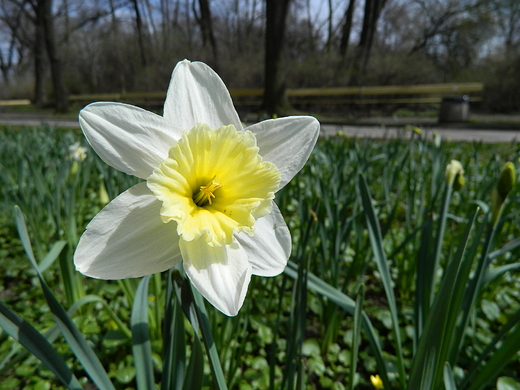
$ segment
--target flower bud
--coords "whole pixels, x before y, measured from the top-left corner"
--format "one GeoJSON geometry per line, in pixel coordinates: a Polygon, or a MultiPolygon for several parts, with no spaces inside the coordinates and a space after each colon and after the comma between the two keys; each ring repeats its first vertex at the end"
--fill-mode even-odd
{"type": "Polygon", "coordinates": [[[99,190],[99,204],[103,207],[110,202],[110,198],[103,182],[101,182],[99,190]]]}
{"type": "Polygon", "coordinates": [[[504,167],[501,172],[498,179],[495,187],[492,192],[491,197],[491,205],[493,217],[492,223],[495,224],[500,214],[503,205],[508,195],[514,186],[516,182],[516,174],[514,165],[512,162],[508,162],[504,167]]]}
{"type": "Polygon", "coordinates": [[[457,160],[452,160],[447,166],[445,175],[447,184],[452,186],[456,191],[460,190],[465,183],[465,180],[463,176],[464,171],[461,163],[457,160]]]}
{"type": "Polygon", "coordinates": [[[514,186],[516,182],[516,174],[514,165],[512,162],[508,162],[504,167],[501,172],[496,186],[498,194],[505,200],[505,199],[511,190],[514,186]]]}

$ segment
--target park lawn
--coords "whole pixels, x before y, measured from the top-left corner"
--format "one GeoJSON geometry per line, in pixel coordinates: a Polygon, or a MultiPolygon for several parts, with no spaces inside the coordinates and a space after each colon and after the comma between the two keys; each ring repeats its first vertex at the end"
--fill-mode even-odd
{"type": "MultiPolygon", "coordinates": [[[[487,264],[488,271],[506,269],[482,285],[469,312],[468,322],[451,369],[460,389],[473,389],[469,374],[478,379],[478,358],[492,359],[486,348],[501,348],[493,342],[509,323],[514,334],[520,306],[519,254],[520,220],[518,186],[512,188],[490,242],[486,241],[492,192],[503,167],[509,161],[519,164],[520,148],[515,144],[449,143],[439,139],[431,141],[412,131],[407,139],[357,140],[340,136],[320,139],[306,166],[275,198],[292,233],[293,249],[287,273],[273,278],[253,277],[244,306],[237,317],[228,318],[206,304],[213,336],[228,387],[235,389],[292,388],[301,379],[308,389],[372,388],[369,375],[382,374],[393,388],[404,388],[407,381],[412,381],[419,349],[417,331],[418,308],[417,295],[425,262],[439,247],[438,264],[430,276],[435,297],[461,242],[467,239],[467,251],[476,259],[470,269],[475,273],[481,253],[496,253],[487,264]],[[317,288],[321,282],[361,302],[379,340],[385,367],[380,366],[365,329],[358,335],[358,318],[317,288]],[[466,184],[446,197],[446,167],[453,158],[461,162],[466,184]],[[373,211],[381,238],[374,240],[370,228],[377,230],[366,218],[373,211]],[[473,227],[467,236],[465,228],[474,218],[473,227]],[[445,223],[444,232],[438,236],[440,221],[445,223]],[[389,276],[391,294],[383,280],[389,276]],[[381,252],[385,265],[379,263],[381,252]],[[359,348],[354,342],[360,336],[359,348]]],[[[0,128],[0,162],[2,181],[0,192],[0,300],[43,333],[50,330],[55,322],[16,231],[14,205],[23,211],[37,262],[41,262],[53,248],[59,253],[42,274],[58,300],[67,308],[88,295],[100,297],[98,302],[84,305],[72,315],[75,324],[94,348],[116,389],[136,388],[136,365],[127,331],[139,280],[100,281],[83,277],[71,270],[73,250],[87,223],[107,202],[138,181],[105,165],[77,132],[50,128],[0,128]],[[88,150],[84,161],[74,161],[68,148],[77,141],[88,150]],[[122,323],[115,322],[110,309],[122,323]]],[[[0,389],[59,388],[60,383],[38,360],[30,357],[6,333],[0,333],[0,389]]],[[[155,382],[159,384],[163,370],[163,342],[168,272],[152,277],[148,296],[149,327],[155,382]]],[[[64,339],[58,335],[52,343],[85,387],[89,380],[64,339]]],[[[493,386],[498,376],[516,377],[519,360],[515,350],[483,386],[493,386]]],[[[187,318],[182,325],[187,361],[194,355],[196,338],[187,318]]],[[[212,362],[205,359],[201,386],[216,388],[212,362]]]]}

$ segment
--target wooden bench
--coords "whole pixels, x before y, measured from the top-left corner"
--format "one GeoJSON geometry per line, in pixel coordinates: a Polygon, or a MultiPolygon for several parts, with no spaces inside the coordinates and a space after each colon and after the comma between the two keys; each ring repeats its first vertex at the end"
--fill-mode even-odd
{"type": "Polygon", "coordinates": [[[136,105],[151,106],[162,106],[166,97],[166,92],[135,92],[131,93],[112,93],[90,94],[73,95],[69,96],[69,102],[76,102],[86,104],[99,101],[122,102],[136,105]]]}
{"type": "MultiPolygon", "coordinates": [[[[286,93],[289,100],[293,105],[356,105],[411,104],[436,104],[442,102],[443,97],[454,95],[467,95],[470,102],[481,102],[485,84],[478,82],[471,83],[456,83],[386,86],[336,87],[287,89],[286,93]]],[[[82,104],[98,101],[116,101],[145,106],[158,107],[163,105],[166,94],[165,92],[136,92],[134,93],[114,93],[73,95],[69,97],[70,101],[82,104]]],[[[260,88],[254,89],[230,89],[234,104],[238,106],[252,106],[256,107],[261,104],[264,90],[260,88]]],[[[0,102],[0,106],[23,105],[31,104],[29,100],[5,100],[0,102]]]]}
{"type": "MultiPolygon", "coordinates": [[[[359,105],[382,104],[430,104],[441,103],[443,98],[450,95],[467,95],[470,102],[481,102],[484,88],[484,83],[475,82],[471,83],[427,84],[415,85],[381,86],[341,87],[287,89],[286,93],[289,100],[292,104],[321,105],[345,105],[352,104],[359,105]]],[[[263,89],[231,89],[230,93],[236,105],[260,105],[263,94],[263,89]]]]}
{"type": "Polygon", "coordinates": [[[13,100],[0,100],[0,107],[17,106],[27,106],[31,104],[31,101],[28,99],[17,99],[13,100]]]}

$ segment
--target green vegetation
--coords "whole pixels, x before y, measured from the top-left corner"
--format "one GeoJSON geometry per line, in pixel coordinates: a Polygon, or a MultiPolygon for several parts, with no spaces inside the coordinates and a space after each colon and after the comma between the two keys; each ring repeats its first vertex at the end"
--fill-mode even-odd
{"type": "MultiPolygon", "coordinates": [[[[495,388],[515,388],[519,383],[520,317],[520,198],[517,185],[507,194],[496,224],[492,224],[492,193],[506,162],[519,162],[520,148],[516,144],[446,143],[437,138],[431,142],[412,130],[408,139],[388,140],[354,140],[339,136],[320,140],[307,165],[276,197],[291,230],[294,250],[285,273],[275,278],[253,277],[243,308],[237,317],[229,318],[205,304],[176,269],[139,280],[101,281],[86,278],[73,271],[72,256],[76,244],[87,223],[109,200],[138,181],[103,164],[77,132],[52,129],[0,128],[0,211],[0,320],[5,331],[0,334],[0,389],[55,389],[62,385],[54,373],[7,335],[6,318],[16,313],[46,337],[66,364],[53,361],[58,372],[75,376],[81,386],[111,382],[116,389],[163,387],[184,388],[241,389],[371,389],[370,375],[380,375],[386,389],[475,389],[495,388]],[[460,161],[464,170],[464,186],[456,175],[449,185],[444,174],[452,158],[460,161]],[[88,149],[84,161],[73,159],[68,148],[77,141],[88,149]],[[31,246],[38,266],[32,266],[25,251],[31,246]],[[22,212],[30,235],[24,237],[22,212]],[[137,333],[146,342],[136,343],[137,333]],[[96,366],[96,355],[104,369],[96,366]]],[[[45,352],[45,342],[35,342],[45,352]]]]}

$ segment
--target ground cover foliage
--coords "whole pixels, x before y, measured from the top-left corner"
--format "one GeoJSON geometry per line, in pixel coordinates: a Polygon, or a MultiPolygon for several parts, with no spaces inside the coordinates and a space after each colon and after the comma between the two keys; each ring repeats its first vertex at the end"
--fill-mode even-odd
{"type": "Polygon", "coordinates": [[[0,389],[55,389],[68,382],[70,388],[127,388],[330,389],[373,389],[369,376],[378,374],[386,389],[450,389],[517,388],[520,339],[519,249],[520,199],[516,186],[508,195],[496,224],[492,223],[491,195],[505,163],[519,163],[520,149],[516,144],[449,143],[436,137],[431,141],[418,131],[406,130],[405,139],[355,140],[342,135],[321,139],[306,166],[277,196],[276,200],[291,230],[294,248],[285,274],[272,278],[253,277],[243,308],[237,317],[229,318],[201,301],[177,269],[137,280],[101,281],[86,278],[73,271],[72,252],[85,225],[107,202],[137,181],[108,167],[95,155],[78,132],[44,128],[1,128],[0,133],[0,211],[0,325],[0,389]],[[460,161],[464,169],[465,186],[447,185],[445,171],[452,158],[460,161]],[[23,343],[32,340],[31,353],[50,353],[43,339],[47,339],[59,355],[45,366],[11,337],[23,343]],[[87,148],[86,159],[74,159],[69,148],[77,141],[87,148]],[[43,336],[39,340],[27,325],[32,324],[43,336]]]}

